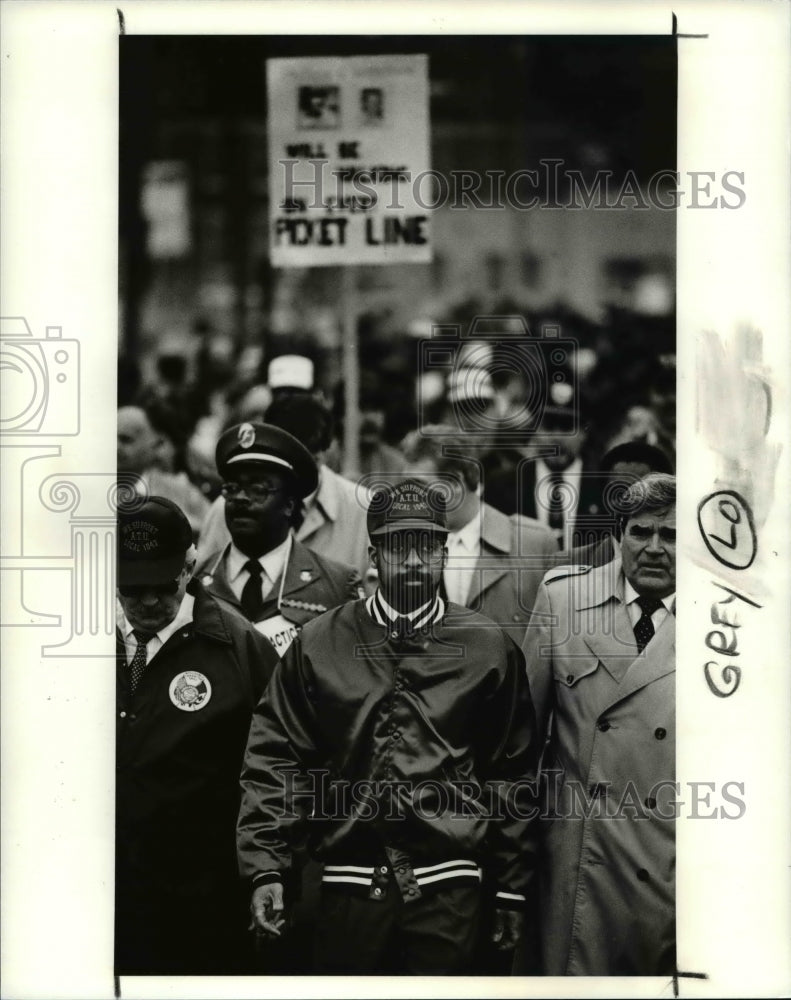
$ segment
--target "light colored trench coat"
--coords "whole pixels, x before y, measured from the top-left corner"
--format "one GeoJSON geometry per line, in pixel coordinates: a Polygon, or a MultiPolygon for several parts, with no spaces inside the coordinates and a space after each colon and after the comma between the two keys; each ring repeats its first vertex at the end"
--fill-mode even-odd
{"type": "Polygon", "coordinates": [[[545,755],[546,794],[543,845],[540,921],[544,970],[549,975],[637,975],[672,973],[675,967],[675,839],[673,817],[675,766],[675,616],[669,613],[639,657],[623,597],[624,580],[619,559],[602,567],[559,567],[546,574],[523,645],[539,724],[550,722],[552,735],[545,755]]]}

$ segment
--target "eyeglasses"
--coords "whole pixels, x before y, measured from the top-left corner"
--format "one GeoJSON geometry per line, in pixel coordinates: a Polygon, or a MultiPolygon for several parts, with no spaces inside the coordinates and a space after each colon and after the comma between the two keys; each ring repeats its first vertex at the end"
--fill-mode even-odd
{"type": "Polygon", "coordinates": [[[260,483],[242,484],[234,482],[227,482],[222,484],[221,491],[222,495],[228,499],[236,499],[243,491],[249,499],[256,502],[260,502],[265,500],[270,496],[282,490],[282,486],[267,486],[260,483]]]}
{"type": "Polygon", "coordinates": [[[438,561],[442,556],[445,548],[446,540],[444,536],[431,533],[416,534],[409,532],[396,532],[387,536],[379,543],[379,547],[385,560],[389,563],[398,565],[404,563],[413,547],[422,562],[438,561]]]}
{"type": "Polygon", "coordinates": [[[180,580],[175,580],[157,584],[143,584],[119,586],[118,589],[121,595],[126,598],[138,598],[142,596],[146,593],[153,593],[159,596],[165,596],[174,594],[179,590],[180,580]]]}

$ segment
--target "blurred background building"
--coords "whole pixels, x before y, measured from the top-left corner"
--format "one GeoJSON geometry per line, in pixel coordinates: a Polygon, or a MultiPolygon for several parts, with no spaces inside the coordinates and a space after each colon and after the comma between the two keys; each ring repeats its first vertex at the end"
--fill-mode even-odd
{"type": "MultiPolygon", "coordinates": [[[[436,37],[288,37],[126,36],[121,39],[120,142],[120,293],[119,398],[127,403],[147,393],[175,400],[182,409],[187,436],[212,412],[220,423],[252,385],[265,381],[268,362],[279,354],[304,354],[314,362],[316,386],[337,411],[341,376],[339,276],[336,268],[273,269],[268,260],[267,102],[265,60],[272,57],[426,52],[430,59],[431,168],[447,176],[460,170],[509,176],[550,159],[592,181],[605,175],[612,201],[630,176],[639,184],[636,197],[621,197],[617,208],[564,208],[567,182],[540,191],[547,208],[440,207],[433,213],[434,263],[358,268],[361,410],[382,412],[381,437],[392,445],[414,428],[418,343],[436,323],[467,323],[478,313],[522,314],[533,333],[549,322],[579,342],[576,378],[584,383],[589,442],[600,450],[617,438],[641,436],[673,444],[675,392],[675,212],[659,207],[648,192],[659,171],[674,171],[676,154],[676,48],[670,37],[436,37]]],[[[485,204],[492,190],[484,184],[478,194],[485,204]]]]}

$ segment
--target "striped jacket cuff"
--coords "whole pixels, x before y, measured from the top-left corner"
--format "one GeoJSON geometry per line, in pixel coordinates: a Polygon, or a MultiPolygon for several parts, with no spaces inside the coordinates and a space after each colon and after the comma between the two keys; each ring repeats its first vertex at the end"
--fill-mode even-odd
{"type": "Polygon", "coordinates": [[[271,871],[256,874],[252,879],[253,889],[261,885],[271,884],[277,882],[283,883],[283,877],[280,872],[271,871]]]}
{"type": "Polygon", "coordinates": [[[495,906],[499,909],[520,911],[524,909],[527,901],[525,895],[521,893],[516,893],[503,890],[500,890],[495,893],[495,906]]]}

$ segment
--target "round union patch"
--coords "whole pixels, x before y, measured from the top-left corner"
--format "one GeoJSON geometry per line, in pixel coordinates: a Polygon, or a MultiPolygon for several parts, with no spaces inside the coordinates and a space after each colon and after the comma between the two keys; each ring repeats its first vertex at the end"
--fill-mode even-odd
{"type": "Polygon", "coordinates": [[[172,704],[180,710],[188,712],[198,711],[207,705],[211,697],[212,690],[211,685],[207,677],[198,671],[185,671],[174,677],[169,688],[169,693],[172,704]]]}

